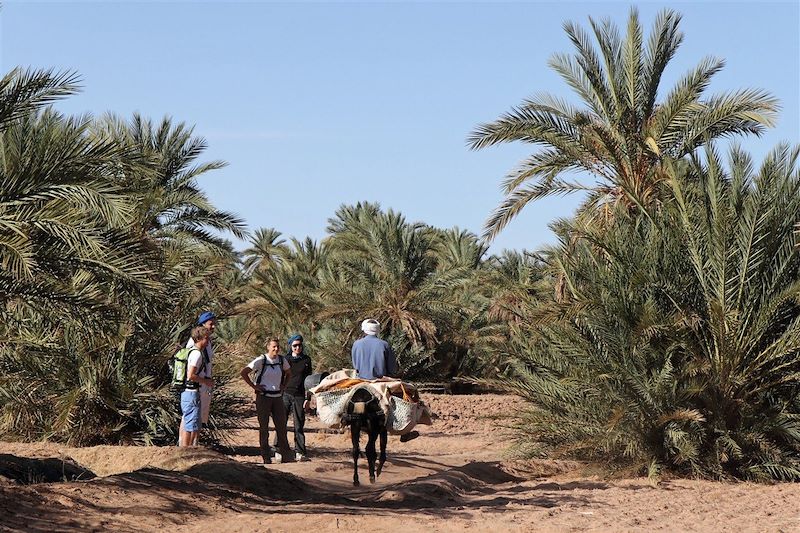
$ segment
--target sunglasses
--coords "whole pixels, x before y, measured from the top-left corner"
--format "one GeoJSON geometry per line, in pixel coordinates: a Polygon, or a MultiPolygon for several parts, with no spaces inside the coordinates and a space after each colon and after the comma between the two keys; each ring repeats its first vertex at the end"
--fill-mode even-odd
{"type": "Polygon", "coordinates": [[[304,346],[301,344],[291,344],[292,348],[296,348],[304,346]]]}

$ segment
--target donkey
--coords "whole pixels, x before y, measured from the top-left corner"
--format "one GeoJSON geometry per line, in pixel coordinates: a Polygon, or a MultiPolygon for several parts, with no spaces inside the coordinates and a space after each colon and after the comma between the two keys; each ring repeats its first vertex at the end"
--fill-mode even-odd
{"type": "Polygon", "coordinates": [[[367,388],[361,387],[354,392],[347,405],[345,420],[350,427],[353,450],[354,473],[352,482],[355,486],[359,485],[357,462],[360,452],[360,436],[362,428],[366,430],[368,436],[368,440],[365,451],[368,463],[370,483],[374,483],[376,478],[381,472],[386,459],[386,449],[388,437],[386,422],[386,417],[380,405],[379,399],[367,388]],[[376,440],[380,436],[380,457],[376,468],[376,440]]]}

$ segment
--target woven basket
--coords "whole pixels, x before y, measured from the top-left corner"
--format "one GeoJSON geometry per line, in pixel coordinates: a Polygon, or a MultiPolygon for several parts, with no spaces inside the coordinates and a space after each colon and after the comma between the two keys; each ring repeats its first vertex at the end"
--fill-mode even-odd
{"type": "Polygon", "coordinates": [[[337,428],[342,426],[342,417],[346,412],[347,400],[353,391],[349,389],[344,389],[340,390],[334,390],[322,392],[316,394],[317,412],[320,422],[324,425],[331,428],[335,427],[337,428]]]}
{"type": "Polygon", "coordinates": [[[392,434],[402,434],[408,432],[416,425],[419,418],[419,406],[416,402],[407,401],[397,397],[392,396],[389,421],[387,428],[392,434]]]}

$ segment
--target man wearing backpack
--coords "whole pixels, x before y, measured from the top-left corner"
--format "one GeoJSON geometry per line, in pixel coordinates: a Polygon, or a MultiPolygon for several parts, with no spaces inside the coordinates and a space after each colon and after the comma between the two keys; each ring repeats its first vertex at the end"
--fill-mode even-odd
{"type": "Polygon", "coordinates": [[[210,389],[213,385],[213,379],[201,375],[203,360],[202,351],[208,343],[210,333],[206,328],[199,326],[192,329],[191,336],[194,342],[194,347],[189,354],[185,370],[184,390],[181,394],[181,403],[182,419],[181,426],[183,430],[180,437],[180,446],[189,446],[196,445],[201,426],[201,414],[200,385],[204,385],[210,389]]]}
{"type": "Polygon", "coordinates": [[[271,463],[268,424],[271,415],[278,440],[278,448],[280,455],[277,462],[293,462],[294,458],[289,447],[287,435],[287,415],[282,396],[287,383],[291,375],[289,362],[279,353],[280,345],[278,338],[270,337],[266,343],[267,352],[256,358],[241,370],[240,374],[245,383],[253,389],[256,395],[256,408],[259,425],[259,441],[262,457],[265,464],[271,463]],[[250,377],[251,372],[256,374],[255,383],[250,377]]]}
{"type": "MultiPolygon", "coordinates": [[[[214,354],[211,338],[216,325],[216,317],[213,312],[207,311],[199,315],[197,325],[207,330],[208,334],[207,343],[202,351],[202,365],[200,371],[200,375],[205,378],[212,378],[212,362],[214,354]]],[[[199,392],[200,404],[200,415],[201,427],[207,425],[209,416],[211,396],[211,388],[201,384],[199,392]]],[[[182,421],[179,430],[179,447],[185,438],[185,429],[182,421]]],[[[190,335],[185,348],[195,348],[195,342],[190,335]]],[[[199,442],[199,430],[191,444],[196,446],[199,442]]]]}
{"type": "MultiPolygon", "coordinates": [[[[206,311],[199,315],[197,325],[206,328],[209,332],[209,340],[203,352],[204,360],[203,377],[212,378],[212,363],[214,356],[214,352],[211,339],[216,326],[216,317],[214,313],[210,311],[206,311]]],[[[201,411],[201,422],[204,428],[208,422],[210,409],[211,395],[212,397],[211,389],[201,385],[200,391],[201,411]]],[[[186,347],[191,348],[195,345],[191,337],[187,343],[186,347]]]]}

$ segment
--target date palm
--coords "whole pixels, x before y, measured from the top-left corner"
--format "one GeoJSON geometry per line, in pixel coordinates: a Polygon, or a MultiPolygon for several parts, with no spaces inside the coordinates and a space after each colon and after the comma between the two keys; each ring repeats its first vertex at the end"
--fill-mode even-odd
{"type": "Polygon", "coordinates": [[[456,314],[460,311],[452,296],[455,289],[465,282],[467,267],[455,267],[446,271],[437,270],[434,236],[424,224],[408,223],[403,216],[390,210],[384,213],[373,203],[341,207],[328,225],[337,231],[328,240],[331,250],[330,267],[323,272],[322,296],[329,303],[323,312],[324,316],[350,319],[355,325],[368,316],[379,320],[387,331],[394,331],[404,336],[413,348],[435,345],[438,333],[437,324],[444,315],[456,314]]]}
{"type": "Polygon", "coordinates": [[[519,352],[510,388],[530,401],[517,425],[523,446],[545,446],[550,452],[608,462],[616,468],[627,467],[656,474],[663,469],[694,476],[754,479],[800,479],[800,403],[797,398],[800,385],[800,258],[795,249],[793,227],[800,219],[800,149],[778,146],[756,171],[750,156],[733,147],[727,166],[709,145],[703,155],[678,164],[665,163],[667,179],[664,204],[644,218],[619,205],[608,231],[577,219],[567,233],[579,236],[567,251],[564,244],[547,255],[551,267],[564,273],[566,297],[532,310],[532,320],[518,340],[519,352]]]}
{"type": "Polygon", "coordinates": [[[212,308],[221,314],[237,303],[235,292],[214,284],[229,272],[238,272],[238,257],[231,246],[206,230],[231,228],[239,236],[243,235],[237,219],[215,209],[196,186],[194,178],[210,167],[193,163],[205,146],[188,129],[165,121],[157,131],[140,118],[141,143],[135,142],[135,126],[101,127],[90,117],[65,117],[45,105],[76,90],[74,74],[14,70],[0,81],[0,264],[0,431],[18,438],[50,438],[83,444],[120,441],[159,442],[174,441],[169,432],[174,420],[169,395],[159,388],[166,379],[162,354],[170,350],[177,324],[196,318],[198,307],[212,308]],[[64,370],[58,380],[47,372],[55,366],[64,370]]]}
{"type": "Polygon", "coordinates": [[[14,121],[25,117],[31,114],[54,101],[77,92],[78,88],[78,76],[72,72],[57,72],[53,70],[38,70],[15,68],[0,79],[0,131],[14,121]]]}
{"type": "Polygon", "coordinates": [[[733,135],[760,134],[774,122],[778,101],[762,90],[747,89],[709,96],[705,95],[713,76],[723,68],[724,60],[707,57],[687,73],[658,102],[657,98],[665,69],[677,51],[684,37],[678,28],[682,16],[669,9],[658,14],[646,43],[636,9],[631,9],[625,39],[611,21],[598,22],[590,18],[591,33],[597,41],[596,49],[588,32],[572,22],[565,23],[564,28],[575,48],[575,55],[555,54],[549,64],[581,99],[581,107],[549,94],[540,94],[528,99],[495,121],[478,126],[467,139],[471,148],[478,149],[498,144],[519,141],[536,145],[539,149],[505,178],[503,188],[506,198],[486,222],[484,237],[493,238],[530,202],[544,197],[582,191],[589,191],[587,206],[623,202],[628,205],[647,205],[658,201],[659,184],[664,178],[658,167],[662,157],[681,158],[714,139],[733,135]],[[576,180],[564,176],[569,173],[577,173],[576,180]]]}
{"type": "Polygon", "coordinates": [[[129,234],[128,228],[133,219],[133,206],[125,191],[112,181],[111,169],[116,169],[125,152],[115,143],[91,138],[88,134],[90,118],[66,118],[50,110],[24,116],[8,124],[0,135],[0,259],[3,269],[0,279],[0,305],[16,301],[18,305],[68,305],[73,312],[87,311],[103,302],[106,293],[103,284],[114,283],[122,290],[159,286],[151,278],[147,255],[138,241],[129,234]]]}
{"type": "Polygon", "coordinates": [[[251,246],[243,251],[244,261],[243,265],[245,274],[249,275],[258,270],[267,270],[276,266],[279,264],[288,251],[285,240],[281,238],[281,233],[273,228],[261,228],[256,230],[251,239],[251,246]]]}
{"type": "Polygon", "coordinates": [[[480,241],[476,235],[466,230],[462,230],[456,227],[444,230],[433,228],[429,229],[433,234],[433,249],[438,268],[444,270],[455,268],[466,268],[474,270],[479,268],[488,249],[488,245],[480,241]]]}
{"type": "Polygon", "coordinates": [[[519,325],[527,321],[529,312],[536,308],[537,304],[550,287],[543,263],[538,257],[525,251],[521,252],[505,250],[500,256],[491,256],[480,275],[484,284],[492,289],[487,310],[489,318],[511,325],[519,325]]]}
{"type": "MultiPolygon", "coordinates": [[[[270,267],[256,269],[252,274],[246,300],[238,307],[238,313],[245,318],[247,327],[244,336],[248,338],[255,338],[267,332],[287,335],[293,332],[300,332],[311,337],[317,328],[317,314],[324,306],[317,296],[320,283],[319,272],[327,262],[327,247],[308,238],[303,241],[292,239],[290,247],[280,241],[278,250],[270,246],[260,246],[261,251],[269,254],[280,253],[280,262],[270,263],[270,267]]],[[[256,242],[259,235],[273,236],[277,238],[281,234],[272,229],[256,231],[256,242]]],[[[269,238],[266,242],[275,243],[275,239],[269,238]]],[[[313,343],[313,337],[308,339],[313,343]]]]}
{"type": "Polygon", "coordinates": [[[128,123],[116,116],[109,116],[95,127],[98,137],[111,137],[132,151],[140,165],[136,172],[124,174],[118,178],[137,196],[136,214],[143,236],[158,242],[182,240],[209,250],[225,253],[225,241],[211,231],[228,232],[241,239],[246,238],[245,223],[235,215],[216,208],[198,184],[197,179],[205,173],[222,168],[227,164],[223,161],[197,162],[207,145],[203,138],[195,136],[192,128],[183,123],[174,123],[168,116],[156,124],[136,113],[128,123]]]}

